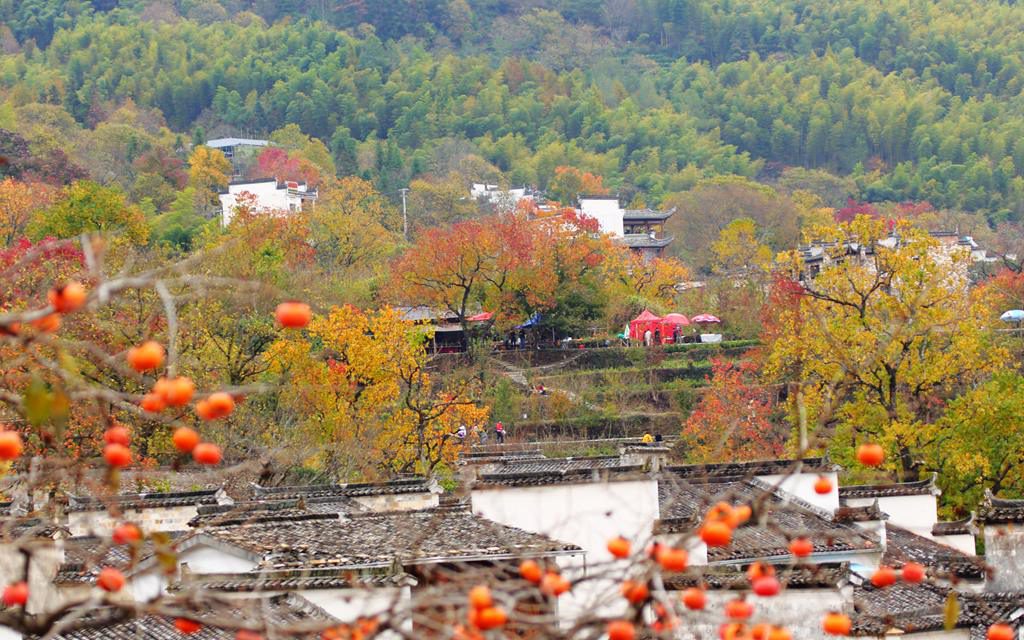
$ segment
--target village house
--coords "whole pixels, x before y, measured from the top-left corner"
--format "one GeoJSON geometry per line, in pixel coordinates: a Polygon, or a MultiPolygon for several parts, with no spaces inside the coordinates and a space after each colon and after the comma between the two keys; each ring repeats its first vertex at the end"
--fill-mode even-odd
{"type": "Polygon", "coordinates": [[[197,516],[199,507],[213,505],[230,505],[233,501],[222,488],[182,492],[158,492],[92,497],[70,495],[67,499],[66,513],[67,521],[66,526],[71,536],[108,536],[117,524],[124,521],[135,522],[146,531],[179,531],[188,529],[188,522],[197,516]],[[119,514],[116,518],[111,513],[119,514]]]}
{"type": "Polygon", "coordinates": [[[222,207],[222,226],[228,226],[235,215],[238,206],[244,205],[259,213],[279,215],[297,212],[313,205],[319,195],[315,189],[310,190],[305,182],[293,181],[279,181],[274,178],[233,182],[228,185],[227,190],[218,196],[222,207]]]}
{"type": "Polygon", "coordinates": [[[526,186],[503,188],[499,185],[483,183],[474,183],[471,187],[470,194],[473,199],[491,206],[497,211],[503,213],[514,211],[522,201],[535,201],[537,197],[534,191],[526,186]]]}
{"type": "Polygon", "coordinates": [[[650,260],[661,255],[666,247],[672,242],[673,237],[664,235],[664,224],[675,212],[675,208],[665,211],[623,209],[620,205],[618,196],[604,195],[580,195],[579,200],[579,212],[598,221],[601,232],[610,234],[621,244],[642,255],[645,259],[650,260]]]}
{"type": "MultiPolygon", "coordinates": [[[[825,267],[848,260],[865,262],[874,254],[875,246],[863,246],[855,242],[840,243],[832,241],[814,241],[801,245],[797,248],[804,266],[801,281],[813,280],[825,267]]],[[[949,260],[955,255],[967,255],[971,264],[995,262],[999,259],[991,255],[970,236],[948,231],[930,231],[930,236],[937,241],[936,255],[949,260]]],[[[901,239],[893,231],[888,237],[879,242],[881,246],[891,248],[897,246],[901,239]]]]}
{"type": "MultiPolygon", "coordinates": [[[[335,621],[350,622],[385,612],[403,616],[402,634],[428,636],[433,625],[450,628],[460,614],[442,605],[454,580],[473,584],[499,571],[514,575],[519,561],[532,557],[558,566],[569,579],[581,581],[564,597],[521,602],[531,612],[555,613],[565,625],[586,614],[623,615],[626,604],[617,593],[622,579],[636,568],[611,556],[606,541],[622,534],[639,547],[653,541],[687,547],[691,566],[683,573],[664,573],[662,584],[674,599],[689,586],[705,585],[712,610],[739,595],[749,600],[759,614],[788,626],[796,637],[824,640],[818,621],[823,610],[845,611],[854,619],[853,635],[874,638],[902,635],[918,640],[973,640],[995,621],[1024,624],[1019,529],[1024,522],[1024,502],[987,497],[976,520],[985,527],[986,558],[974,555],[975,518],[939,523],[934,476],[917,482],[839,486],[839,468],[826,458],[697,465],[668,465],[669,448],[624,443],[618,455],[576,458],[546,458],[535,444],[476,447],[463,456],[459,474],[469,493],[449,497],[424,477],[387,482],[269,487],[251,484],[246,496],[233,500],[219,490],[113,496],[104,500],[165,536],[147,539],[137,551],[109,542],[109,520],[97,516],[99,501],[69,496],[64,525],[10,516],[10,526],[42,551],[32,567],[30,613],[89,596],[101,566],[123,567],[130,582],[122,597],[143,600],[165,593],[235,603],[241,612],[257,606],[301,630],[335,621]],[[737,528],[729,546],[709,548],[693,535],[710,505],[721,501],[752,506],[751,521],[737,528]],[[881,565],[899,568],[910,561],[927,566],[928,582],[875,589],[868,578],[881,565]],[[772,599],[751,595],[745,571],[755,561],[774,565],[786,589],[772,599]],[[788,545],[794,537],[807,537],[814,547],[807,563],[795,562],[788,545]],[[833,490],[819,495],[813,486],[822,476],[831,480],[833,490]],[[947,602],[955,596],[959,608],[950,629],[947,602]]],[[[171,622],[156,615],[60,637],[73,639],[163,637],[171,622]]],[[[717,634],[717,618],[696,616],[676,637],[705,638],[717,634]]],[[[17,576],[19,552],[12,546],[0,550],[11,562],[0,563],[9,582],[17,576]]],[[[233,637],[210,628],[208,638],[233,637]]],[[[20,638],[0,628],[0,640],[20,638]]]]}
{"type": "Polygon", "coordinates": [[[978,513],[978,523],[984,526],[985,560],[994,572],[988,583],[988,590],[995,592],[1024,592],[1024,500],[1012,500],[995,498],[988,490],[978,513]]]}

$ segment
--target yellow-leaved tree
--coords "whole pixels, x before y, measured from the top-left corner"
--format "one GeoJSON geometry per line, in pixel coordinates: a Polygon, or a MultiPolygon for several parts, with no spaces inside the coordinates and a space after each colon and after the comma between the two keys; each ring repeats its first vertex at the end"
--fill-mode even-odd
{"type": "Polygon", "coordinates": [[[484,425],[489,411],[475,402],[476,387],[472,379],[440,381],[427,372],[429,329],[403,320],[399,312],[389,307],[367,313],[353,306],[335,307],[327,316],[315,319],[306,333],[283,336],[268,349],[267,355],[273,371],[285,377],[280,402],[298,423],[297,441],[316,445],[317,454],[310,462],[327,474],[341,478],[367,478],[398,473],[431,473],[440,465],[453,463],[462,443],[453,435],[463,424],[470,430],[484,425]]]}
{"type": "MultiPolygon", "coordinates": [[[[1001,365],[1006,353],[994,342],[991,327],[992,314],[983,298],[970,285],[967,275],[971,252],[955,245],[945,245],[925,231],[903,222],[892,228],[885,220],[861,215],[849,223],[815,230],[815,239],[829,242],[820,272],[811,277],[799,251],[781,256],[786,275],[777,279],[765,310],[766,374],[775,381],[793,384],[799,391],[789,397],[802,399],[812,437],[831,438],[829,448],[838,461],[854,468],[853,447],[865,440],[878,441],[888,449],[890,465],[903,477],[913,478],[921,472],[922,451],[939,436],[935,424],[948,400],[1001,365]]],[[[793,406],[794,421],[800,412],[793,406]]]]}
{"type": "Polygon", "coordinates": [[[232,171],[231,163],[220,150],[202,145],[195,147],[189,158],[189,185],[196,188],[197,198],[201,198],[204,204],[215,204],[217,200],[217,190],[227,188],[232,171]]]}

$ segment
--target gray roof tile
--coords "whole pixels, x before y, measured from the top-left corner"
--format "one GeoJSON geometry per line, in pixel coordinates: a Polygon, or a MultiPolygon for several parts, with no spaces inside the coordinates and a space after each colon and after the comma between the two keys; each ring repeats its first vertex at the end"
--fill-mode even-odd
{"type": "Polygon", "coordinates": [[[787,495],[755,480],[726,482],[698,486],[677,478],[672,474],[663,474],[659,482],[659,495],[662,519],[656,527],[656,532],[661,534],[686,533],[696,528],[709,506],[719,501],[751,505],[754,514],[749,523],[735,530],[731,544],[725,547],[709,548],[708,562],[733,562],[766,558],[791,557],[787,546],[793,537],[806,536],[813,542],[815,553],[831,553],[876,550],[881,546],[876,536],[853,525],[833,520],[828,513],[787,495]]]}
{"type": "MultiPolygon", "coordinates": [[[[294,594],[283,594],[266,598],[236,600],[231,610],[218,609],[216,613],[219,618],[227,617],[280,627],[290,625],[299,625],[321,629],[337,621],[320,608],[301,597],[294,594]]],[[[58,635],[55,640],[181,640],[184,636],[175,629],[172,618],[152,616],[126,620],[115,619],[116,611],[109,609],[97,609],[80,621],[87,626],[58,635]]],[[[234,640],[237,632],[205,625],[196,633],[187,637],[194,640],[234,640]]],[[[195,612],[197,621],[215,621],[210,610],[195,612]]],[[[319,631],[288,637],[296,639],[319,638],[319,631]]],[[[28,636],[25,640],[36,640],[35,636],[28,636]]]]}
{"type": "Polygon", "coordinates": [[[276,568],[370,566],[386,566],[396,561],[406,564],[429,563],[443,561],[470,561],[485,558],[536,556],[578,551],[579,547],[484,519],[460,508],[436,508],[427,510],[352,515],[343,520],[338,518],[217,527],[204,530],[202,534],[262,558],[264,566],[276,568]]]}
{"type": "Polygon", "coordinates": [[[997,524],[1024,523],[1024,500],[1002,499],[994,497],[989,490],[986,490],[986,497],[978,512],[978,521],[984,524],[997,524]]]}
{"type": "Polygon", "coordinates": [[[210,489],[197,491],[126,494],[94,497],[89,496],[68,495],[68,512],[86,511],[102,511],[114,506],[124,510],[136,510],[152,508],[162,508],[218,504],[221,489],[210,489]]]}
{"type": "Polygon", "coordinates": [[[982,579],[986,573],[986,566],[983,559],[966,554],[956,549],[897,526],[886,523],[886,550],[883,557],[883,563],[898,568],[911,561],[924,565],[931,571],[969,579],[982,579]]]}
{"type": "MultiPolygon", "coordinates": [[[[715,463],[665,467],[665,471],[684,479],[694,482],[712,482],[729,481],[757,476],[786,474],[795,472],[797,460],[774,459],[747,462],[715,463]]],[[[839,468],[825,457],[802,459],[802,472],[814,472],[835,471],[839,468]]]]}
{"type": "Polygon", "coordinates": [[[372,483],[329,484],[264,487],[256,484],[252,485],[253,498],[258,500],[271,499],[330,497],[350,497],[415,493],[424,493],[432,491],[430,485],[425,478],[398,479],[390,482],[372,483]]]}
{"type": "Polygon", "coordinates": [[[935,475],[927,479],[911,482],[868,485],[858,485],[840,486],[839,491],[840,499],[855,498],[872,498],[906,496],[923,495],[939,495],[940,491],[935,484],[935,475]]]}

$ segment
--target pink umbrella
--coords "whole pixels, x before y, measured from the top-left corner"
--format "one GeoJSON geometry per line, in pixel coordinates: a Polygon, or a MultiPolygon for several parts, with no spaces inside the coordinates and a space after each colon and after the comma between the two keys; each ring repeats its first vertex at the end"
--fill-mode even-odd
{"type": "Polygon", "coordinates": [[[690,320],[683,315],[678,313],[669,313],[662,318],[662,322],[665,324],[677,325],[681,325],[685,326],[690,324],[690,320]]]}
{"type": "Polygon", "coordinates": [[[707,323],[719,323],[722,321],[717,317],[710,314],[701,314],[690,318],[691,322],[700,324],[707,323]]]}

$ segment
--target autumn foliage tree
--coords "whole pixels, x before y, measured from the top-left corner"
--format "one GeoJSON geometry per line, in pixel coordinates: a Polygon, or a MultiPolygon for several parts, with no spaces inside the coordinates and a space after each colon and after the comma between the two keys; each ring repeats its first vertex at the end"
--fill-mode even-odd
{"type": "Polygon", "coordinates": [[[519,212],[465,221],[446,228],[431,229],[418,238],[417,242],[391,265],[391,287],[393,297],[406,304],[422,304],[453,312],[465,326],[467,318],[482,309],[497,313],[497,325],[506,325],[515,319],[528,317],[531,313],[553,307],[560,285],[577,280],[601,263],[604,257],[586,224],[572,216],[559,215],[541,220],[531,220],[519,212]]]}
{"type": "Polygon", "coordinates": [[[198,145],[193,151],[189,158],[189,184],[196,189],[196,195],[201,204],[209,205],[217,202],[217,191],[226,188],[230,180],[232,169],[230,162],[220,150],[211,148],[204,145],[198,145]]]}
{"type": "Polygon", "coordinates": [[[19,181],[12,178],[5,178],[0,183],[0,241],[5,246],[11,246],[17,238],[23,236],[36,211],[47,206],[52,202],[56,189],[43,183],[28,183],[19,181]]]}
{"type": "Polygon", "coordinates": [[[121,191],[89,181],[78,181],[66,187],[51,207],[36,211],[28,228],[29,235],[37,239],[47,236],[70,238],[80,234],[97,232],[118,234],[135,243],[143,243],[149,238],[149,227],[144,215],[139,207],[130,203],[121,191]]]}
{"type": "Polygon", "coordinates": [[[567,205],[576,205],[580,195],[605,195],[611,191],[603,185],[603,177],[571,166],[557,166],[554,171],[554,175],[548,184],[547,193],[552,200],[567,205]]]}
{"type": "Polygon", "coordinates": [[[299,441],[316,444],[316,464],[325,474],[340,478],[362,477],[401,472],[431,473],[440,464],[452,464],[460,448],[453,435],[460,425],[481,426],[489,413],[474,402],[475,386],[470,380],[442,382],[427,371],[427,344],[431,337],[429,329],[402,320],[399,312],[388,307],[375,312],[364,312],[352,306],[336,307],[325,317],[314,320],[307,335],[285,335],[268,349],[268,358],[274,372],[284,377],[281,400],[299,418],[299,441]]]}
{"type": "Polygon", "coordinates": [[[772,405],[769,392],[759,383],[755,364],[747,360],[733,362],[723,359],[714,359],[712,363],[712,373],[697,405],[684,423],[681,436],[687,456],[694,462],[703,463],[763,459],[782,455],[786,433],[771,421],[772,405]]]}
{"type": "Polygon", "coordinates": [[[278,147],[268,147],[258,155],[252,178],[275,178],[280,181],[290,181],[303,182],[313,188],[321,182],[321,174],[315,165],[296,153],[290,153],[286,150],[278,147]]]}
{"type": "Polygon", "coordinates": [[[767,311],[765,340],[768,351],[766,369],[769,379],[797,384],[822,444],[831,435],[830,448],[839,462],[851,462],[852,446],[867,438],[884,443],[892,453],[893,467],[909,478],[919,473],[920,452],[937,436],[932,427],[947,400],[1000,366],[1005,353],[991,340],[992,313],[982,294],[968,285],[969,251],[942,248],[928,233],[905,222],[897,224],[895,235],[890,235],[886,220],[859,215],[852,222],[820,231],[821,237],[836,241],[828,263],[817,276],[798,282],[804,264],[796,251],[786,257],[790,278],[776,281],[788,293],[772,295],[771,300],[780,305],[767,311]]]}

